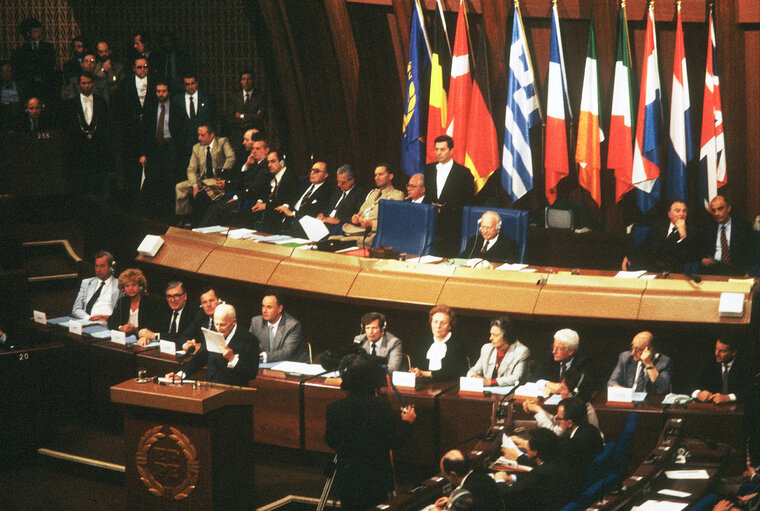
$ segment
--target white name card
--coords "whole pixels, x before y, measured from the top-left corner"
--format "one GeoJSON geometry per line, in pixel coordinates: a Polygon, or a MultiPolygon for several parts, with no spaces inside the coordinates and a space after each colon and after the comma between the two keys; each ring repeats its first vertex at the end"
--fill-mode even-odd
{"type": "Polygon", "coordinates": [[[633,388],[619,387],[608,387],[607,392],[607,402],[632,403],[633,399],[633,388]]]}
{"type": "Polygon", "coordinates": [[[123,345],[126,345],[126,336],[124,332],[116,330],[111,330],[111,342],[123,345]]]}
{"type": "Polygon", "coordinates": [[[171,355],[176,355],[176,346],[174,342],[170,340],[159,340],[159,349],[160,353],[163,353],[171,355]]]}
{"type": "Polygon", "coordinates": [[[723,292],[720,297],[719,306],[719,317],[726,317],[741,318],[744,314],[744,293],[723,292]]]}
{"type": "Polygon", "coordinates": [[[152,235],[146,235],[145,237],[138,247],[137,250],[140,255],[147,257],[154,257],[162,246],[164,242],[160,236],[152,235]]]}
{"type": "Polygon", "coordinates": [[[35,323],[42,324],[46,324],[47,320],[46,319],[46,313],[40,311],[34,310],[33,313],[33,319],[35,323]]]}
{"type": "Polygon", "coordinates": [[[75,334],[78,335],[82,335],[82,331],[83,325],[80,321],[70,320],[68,324],[69,326],[69,333],[75,334]]]}
{"type": "Polygon", "coordinates": [[[413,373],[398,371],[394,371],[392,377],[392,382],[396,387],[415,388],[416,384],[416,377],[413,373]]]}
{"type": "Polygon", "coordinates": [[[459,390],[466,392],[477,392],[482,393],[483,391],[484,383],[483,379],[479,378],[465,377],[460,377],[460,386],[459,390]]]}

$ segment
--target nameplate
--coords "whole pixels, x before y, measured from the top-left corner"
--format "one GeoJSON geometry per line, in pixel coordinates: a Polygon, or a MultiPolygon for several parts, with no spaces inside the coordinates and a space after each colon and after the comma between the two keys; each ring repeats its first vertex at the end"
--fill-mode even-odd
{"type": "Polygon", "coordinates": [[[392,381],[395,386],[398,387],[410,388],[415,389],[416,387],[416,377],[413,373],[398,371],[394,371],[392,377],[392,381]]]}
{"type": "Polygon", "coordinates": [[[147,257],[154,257],[162,246],[164,242],[160,236],[152,235],[146,235],[145,237],[138,247],[137,250],[140,255],[147,257]]]}
{"type": "Polygon", "coordinates": [[[482,393],[483,391],[484,383],[483,379],[479,378],[465,377],[460,377],[460,384],[459,388],[460,392],[482,393]]]}
{"type": "Polygon", "coordinates": [[[46,317],[46,313],[40,311],[34,310],[33,313],[33,319],[35,323],[41,324],[45,325],[47,321],[46,317]]]}
{"type": "Polygon", "coordinates": [[[160,353],[171,355],[176,355],[176,345],[173,341],[169,340],[159,340],[159,349],[160,353]]]}
{"type": "Polygon", "coordinates": [[[719,317],[741,318],[744,314],[744,293],[723,292],[720,296],[719,307],[719,317]]]}
{"type": "Polygon", "coordinates": [[[68,324],[69,326],[69,333],[82,336],[82,331],[83,325],[80,321],[70,320],[68,324]]]}
{"type": "Polygon", "coordinates": [[[116,330],[111,330],[111,342],[123,345],[126,345],[126,336],[124,332],[116,330]]]}
{"type": "Polygon", "coordinates": [[[262,376],[271,378],[280,379],[285,379],[287,378],[287,374],[285,372],[276,370],[268,369],[263,369],[262,372],[262,376]]]}
{"type": "Polygon", "coordinates": [[[338,386],[342,385],[342,379],[338,377],[332,377],[330,378],[326,378],[323,383],[327,385],[338,386]]]}
{"type": "Polygon", "coordinates": [[[631,404],[633,400],[633,388],[619,387],[608,387],[607,392],[607,402],[620,403],[631,404]]]}

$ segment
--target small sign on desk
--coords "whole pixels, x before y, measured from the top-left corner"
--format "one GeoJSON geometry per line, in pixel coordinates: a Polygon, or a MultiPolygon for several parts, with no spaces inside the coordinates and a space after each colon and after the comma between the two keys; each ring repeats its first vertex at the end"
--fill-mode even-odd
{"type": "Polygon", "coordinates": [[[393,384],[397,387],[402,387],[407,388],[416,389],[416,377],[414,373],[399,371],[394,371],[392,376],[392,380],[393,384]]]}
{"type": "Polygon", "coordinates": [[[111,342],[123,345],[126,345],[126,336],[124,332],[117,330],[111,330],[111,342]]]}
{"type": "Polygon", "coordinates": [[[482,378],[466,377],[460,377],[460,392],[478,393],[482,395],[483,391],[484,383],[482,378]]]}
{"type": "Polygon", "coordinates": [[[45,325],[47,321],[46,318],[46,313],[45,313],[41,311],[34,310],[33,313],[33,319],[35,323],[41,324],[45,325]]]}
{"type": "Polygon", "coordinates": [[[171,355],[176,355],[176,346],[174,342],[169,340],[159,340],[159,349],[160,353],[171,355]]]}
{"type": "Polygon", "coordinates": [[[72,320],[68,322],[69,329],[69,333],[75,334],[81,336],[82,334],[83,325],[82,322],[72,320]]]}

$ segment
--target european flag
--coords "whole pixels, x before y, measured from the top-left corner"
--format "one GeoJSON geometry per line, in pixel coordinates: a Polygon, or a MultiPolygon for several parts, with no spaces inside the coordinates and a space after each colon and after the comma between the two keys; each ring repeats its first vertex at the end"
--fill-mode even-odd
{"type": "Polygon", "coordinates": [[[428,97],[427,91],[422,89],[429,83],[430,61],[431,61],[427,39],[422,23],[421,10],[416,0],[412,18],[409,51],[409,57],[407,65],[407,90],[403,121],[401,168],[407,175],[411,176],[424,171],[425,159],[425,145],[424,136],[426,129],[426,115],[428,108],[425,102],[428,97]]]}

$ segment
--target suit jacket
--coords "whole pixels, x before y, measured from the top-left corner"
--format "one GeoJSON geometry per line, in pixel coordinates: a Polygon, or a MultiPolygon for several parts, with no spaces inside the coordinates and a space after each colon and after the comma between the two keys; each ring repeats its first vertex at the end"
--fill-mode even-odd
{"type": "MultiPolygon", "coordinates": [[[[527,376],[526,371],[526,363],[530,355],[530,350],[519,341],[515,341],[509,348],[497,370],[496,380],[498,386],[517,385],[527,376]]],[[[481,347],[479,359],[471,369],[467,372],[467,376],[473,376],[477,375],[491,378],[495,367],[497,356],[497,350],[490,342],[481,347]]]]}
{"type": "Polygon", "coordinates": [[[268,324],[260,314],[252,318],[249,331],[259,339],[261,351],[267,353],[267,362],[280,361],[284,360],[300,362],[308,362],[308,354],[305,343],[302,338],[302,324],[288,313],[283,312],[274,339],[270,341],[268,324]]]}
{"type": "Polygon", "coordinates": [[[243,133],[249,129],[255,128],[260,129],[264,129],[264,119],[263,112],[265,105],[265,100],[263,92],[257,89],[252,90],[247,103],[244,103],[244,97],[243,90],[240,89],[229,95],[229,106],[225,118],[228,129],[243,133]],[[237,119],[235,115],[238,112],[245,116],[241,119],[237,119]]]}
{"type": "Polygon", "coordinates": [[[337,494],[348,509],[365,509],[387,500],[388,494],[393,488],[393,472],[389,454],[389,450],[399,448],[407,439],[411,432],[411,424],[401,420],[399,414],[393,410],[389,401],[382,397],[359,393],[351,393],[344,399],[328,404],[326,411],[326,428],[325,439],[327,443],[337,454],[335,485],[337,494]]]}
{"type": "Polygon", "coordinates": [[[507,511],[557,511],[573,499],[573,477],[572,473],[575,468],[568,465],[567,461],[561,456],[543,463],[529,472],[517,474],[517,481],[511,485],[500,483],[497,486],[507,511]]]}
{"type": "MultiPolygon", "coordinates": [[[[152,109],[145,112],[143,118],[141,138],[141,153],[149,157],[158,148],[157,133],[159,113],[159,104],[155,102],[152,109]]],[[[175,104],[168,100],[166,104],[169,120],[168,127],[172,142],[176,142],[178,146],[182,145],[187,135],[187,121],[181,109],[175,104]]]]}
{"type": "Polygon", "coordinates": [[[191,339],[192,339],[201,344],[205,343],[204,335],[201,329],[206,328],[216,331],[213,322],[213,316],[207,316],[203,310],[199,309],[195,314],[189,324],[180,331],[178,346],[191,339]]]}
{"type": "MultiPolygon", "coordinates": [[[[728,388],[729,394],[735,394],[738,401],[752,403],[756,400],[755,381],[755,371],[746,356],[739,352],[735,358],[728,376],[728,388]]],[[[715,393],[722,393],[722,369],[720,364],[716,363],[713,358],[702,365],[698,373],[694,382],[693,388],[700,390],[705,390],[715,393]]]]}
{"type": "Polygon", "coordinates": [[[266,210],[264,216],[262,230],[265,232],[274,234],[283,230],[286,226],[288,218],[282,213],[275,211],[276,208],[282,205],[287,204],[292,207],[294,203],[298,198],[297,194],[300,186],[300,182],[297,176],[290,170],[287,167],[280,179],[279,184],[275,187],[274,191],[270,193],[271,185],[271,180],[275,178],[270,172],[266,177],[262,176],[262,189],[266,191],[267,196],[262,199],[266,204],[266,210]]]}
{"type": "Polygon", "coordinates": [[[666,218],[659,220],[651,227],[645,240],[641,247],[641,254],[643,259],[644,267],[651,272],[668,271],[676,273],[684,273],[684,264],[693,263],[700,259],[698,250],[699,242],[698,232],[687,221],[687,237],[678,243],[676,236],[668,240],[668,234],[670,226],[670,220],[666,218]]]}
{"type": "MultiPolygon", "coordinates": [[[[206,148],[209,146],[203,146],[199,143],[193,146],[192,153],[187,170],[187,179],[192,184],[196,184],[204,178],[214,178],[213,170],[218,170],[231,169],[235,162],[235,154],[226,137],[215,137],[211,147],[211,153],[214,169],[210,170],[206,168],[206,148]]],[[[219,172],[216,174],[220,177],[219,172]]]]}
{"type": "MultiPolygon", "coordinates": [[[[376,346],[376,356],[387,358],[387,367],[389,373],[400,370],[403,358],[403,354],[402,341],[386,330],[376,346]]],[[[369,355],[371,352],[371,343],[367,338],[366,334],[362,334],[353,338],[353,342],[360,345],[369,355]]]]}
{"type": "Polygon", "coordinates": [[[45,41],[39,41],[38,50],[33,51],[31,41],[27,41],[14,50],[11,57],[11,66],[15,71],[17,79],[24,82],[29,86],[29,95],[41,95],[44,103],[57,98],[51,97],[50,93],[60,93],[61,76],[56,76],[55,68],[56,64],[56,52],[53,44],[45,41]]]}
{"type": "MultiPolygon", "coordinates": [[[[731,233],[729,247],[731,260],[730,264],[722,262],[710,267],[703,267],[702,271],[706,273],[726,275],[745,275],[756,262],[756,249],[752,225],[742,218],[731,216],[731,233]]],[[[704,230],[701,251],[701,258],[714,258],[716,246],[718,239],[719,224],[715,222],[710,222],[709,226],[704,230]]]]}
{"type": "MultiPolygon", "coordinates": [[[[573,360],[571,367],[581,372],[584,376],[579,386],[578,392],[578,396],[586,402],[590,401],[592,391],[595,389],[591,377],[591,369],[592,363],[591,359],[583,355],[576,353],[573,360]]],[[[548,381],[557,383],[561,381],[560,376],[560,363],[554,361],[552,352],[550,350],[547,355],[539,365],[535,372],[530,377],[530,381],[534,382],[543,379],[548,381]]]]}
{"type": "Polygon", "coordinates": [[[469,491],[473,498],[473,511],[504,511],[504,505],[502,501],[496,484],[492,478],[485,473],[478,471],[471,471],[464,479],[461,484],[461,487],[469,491]]]}
{"type": "Polygon", "coordinates": [[[158,311],[156,320],[159,327],[158,331],[162,340],[173,340],[177,346],[177,349],[181,349],[181,347],[184,342],[181,338],[181,334],[192,324],[195,318],[194,313],[187,304],[185,306],[180,316],[176,333],[170,335],[169,331],[173,312],[169,306],[164,302],[163,306],[158,311]]]}
{"type": "Polygon", "coordinates": [[[444,255],[452,256],[458,253],[462,221],[462,208],[473,200],[475,195],[473,178],[471,173],[466,167],[454,162],[440,196],[437,195],[437,177],[436,162],[426,165],[424,173],[424,180],[426,192],[424,202],[441,204],[438,220],[437,232],[441,239],[436,251],[444,255]]]}
{"type": "MultiPolygon", "coordinates": [[[[21,132],[33,132],[31,120],[25,111],[16,117],[11,125],[11,130],[21,132]]],[[[47,113],[47,111],[43,111],[38,119],[36,132],[49,131],[55,128],[54,123],[51,118],[47,113]]]]}
{"type": "MultiPolygon", "coordinates": [[[[442,366],[440,370],[432,371],[432,382],[459,380],[458,379],[466,374],[468,369],[467,367],[466,352],[462,343],[458,338],[456,334],[453,334],[446,343],[447,347],[447,351],[445,356],[442,360],[442,366]]],[[[425,346],[424,350],[418,355],[417,360],[421,363],[417,366],[426,370],[429,366],[429,361],[427,358],[427,352],[430,346],[429,338],[417,344],[420,346],[425,346]]]]}
{"type": "MultiPolygon", "coordinates": [[[[160,331],[160,325],[158,320],[161,303],[151,295],[143,294],[140,301],[138,313],[138,329],[147,328],[153,331],[160,331]]],[[[123,295],[117,301],[112,314],[107,321],[110,330],[116,330],[120,326],[129,322],[130,300],[129,296],[123,295]]]]}
{"type": "Polygon", "coordinates": [[[81,101],[79,96],[67,101],[64,106],[64,128],[67,144],[66,152],[72,162],[82,159],[85,147],[89,148],[87,154],[97,166],[106,168],[110,165],[106,163],[113,157],[112,151],[114,142],[111,121],[110,109],[103,98],[93,95],[93,114],[90,124],[86,123],[81,101]]]}
{"type": "Polygon", "coordinates": [[[231,337],[226,340],[228,346],[239,357],[238,362],[234,368],[228,367],[228,361],[220,354],[208,352],[204,344],[196,354],[185,363],[182,369],[187,375],[191,375],[201,369],[207,363],[207,370],[206,374],[208,382],[220,383],[229,385],[248,386],[249,381],[256,378],[258,367],[258,360],[259,346],[258,339],[237,324],[235,331],[231,337]]]}
{"type": "Polygon", "coordinates": [[[576,429],[575,434],[571,437],[567,431],[565,436],[561,437],[562,449],[561,447],[560,457],[564,458],[573,471],[573,495],[579,493],[591,464],[596,457],[603,449],[603,441],[600,432],[596,427],[589,424],[583,424],[576,429]]]}
{"type": "MultiPolygon", "coordinates": [[[[376,188],[370,191],[361,205],[357,213],[362,216],[363,219],[372,221],[372,232],[376,232],[378,224],[379,204],[379,200],[403,200],[404,196],[403,192],[391,186],[383,190],[376,188]]],[[[354,230],[364,232],[361,228],[352,224],[348,223],[348,226],[344,225],[344,232],[347,234],[355,234],[354,230]]]]}
{"type": "MultiPolygon", "coordinates": [[[[79,291],[72,308],[71,316],[80,319],[88,319],[90,315],[86,313],[85,309],[87,304],[96,291],[100,284],[100,279],[96,277],[93,277],[82,280],[79,291]]],[[[119,296],[119,291],[116,277],[110,276],[105,280],[110,281],[111,289],[111,303],[115,306],[119,296]]]]}
{"type": "Polygon", "coordinates": [[[153,76],[148,75],[147,89],[144,103],[141,105],[135,82],[135,75],[130,73],[121,83],[112,102],[118,115],[121,134],[124,141],[123,146],[126,153],[139,157],[136,153],[140,150],[140,134],[145,116],[150,112],[154,111],[157,102],[155,90],[155,80],[153,76]]]}
{"type": "Polygon", "coordinates": [[[354,186],[347,194],[345,198],[338,204],[337,204],[343,193],[338,187],[333,188],[333,194],[327,207],[325,215],[329,215],[334,210],[336,210],[335,217],[339,219],[341,223],[350,223],[352,216],[357,213],[362,202],[365,196],[365,192],[357,186],[354,186]],[[338,207],[336,209],[336,203],[338,207]]]}
{"type": "Polygon", "coordinates": [[[216,123],[216,102],[214,96],[208,93],[198,90],[197,95],[197,104],[195,104],[195,115],[194,119],[190,120],[186,106],[186,94],[179,94],[172,97],[171,101],[181,108],[187,122],[188,130],[187,147],[192,147],[197,141],[197,128],[202,124],[211,124],[213,127],[216,123]]]}
{"type": "Polygon", "coordinates": [[[515,263],[520,261],[519,255],[520,249],[516,241],[503,233],[500,233],[496,242],[490,246],[485,254],[481,254],[480,250],[484,243],[484,238],[479,234],[470,237],[464,251],[459,254],[459,258],[481,258],[490,262],[503,263],[515,263]]]}
{"type": "MultiPolygon", "coordinates": [[[[647,375],[642,376],[643,388],[636,388],[635,391],[645,391],[651,394],[666,394],[670,392],[671,372],[672,374],[671,359],[665,355],[656,352],[653,358],[653,363],[659,374],[657,378],[653,383],[647,375]]],[[[634,359],[631,351],[626,351],[620,354],[617,364],[612,373],[607,383],[608,387],[619,385],[623,387],[633,387],[638,364],[634,359]]],[[[642,371],[646,372],[644,368],[642,371]]]]}
{"type": "Polygon", "coordinates": [[[332,186],[325,182],[317,189],[312,193],[304,205],[295,212],[295,208],[311,185],[310,181],[306,181],[298,192],[294,195],[295,199],[293,204],[290,204],[290,209],[294,212],[294,216],[284,219],[283,225],[283,229],[290,227],[290,234],[295,237],[306,238],[306,233],[297,221],[304,216],[310,216],[315,218],[320,213],[327,214],[326,209],[332,194],[332,186]]]}

